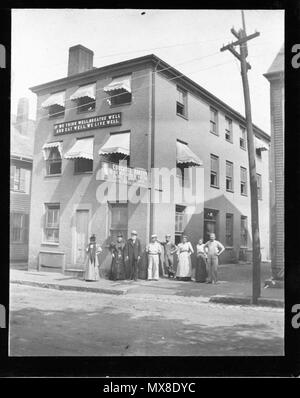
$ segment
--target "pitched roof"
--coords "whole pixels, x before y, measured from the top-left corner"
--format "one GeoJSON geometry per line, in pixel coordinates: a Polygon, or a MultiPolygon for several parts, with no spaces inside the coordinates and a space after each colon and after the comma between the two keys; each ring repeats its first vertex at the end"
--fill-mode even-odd
{"type": "Polygon", "coordinates": [[[17,128],[12,125],[11,128],[11,156],[14,156],[20,158],[32,159],[33,157],[33,143],[34,145],[33,137],[22,135],[17,129],[17,128]]]}
{"type": "Polygon", "coordinates": [[[280,49],[280,50],[273,61],[273,62],[267,72],[264,76],[272,75],[278,73],[284,72],[284,47],[282,44],[282,46],[280,49]]]}

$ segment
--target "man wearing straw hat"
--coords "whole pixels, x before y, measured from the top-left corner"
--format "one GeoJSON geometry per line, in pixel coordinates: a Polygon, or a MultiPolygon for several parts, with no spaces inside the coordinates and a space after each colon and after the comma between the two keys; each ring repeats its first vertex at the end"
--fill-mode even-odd
{"type": "Polygon", "coordinates": [[[158,281],[159,277],[159,257],[162,251],[160,243],[157,240],[157,236],[158,235],[154,234],[151,237],[151,242],[147,245],[146,250],[146,251],[148,255],[148,280],[154,280],[158,281]]]}

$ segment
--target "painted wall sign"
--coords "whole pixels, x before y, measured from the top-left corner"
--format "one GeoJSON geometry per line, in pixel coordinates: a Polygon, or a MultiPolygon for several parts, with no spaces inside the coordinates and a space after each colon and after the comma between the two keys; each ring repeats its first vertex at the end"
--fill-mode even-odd
{"type": "Polygon", "coordinates": [[[143,169],[133,168],[128,167],[113,163],[107,162],[101,162],[101,167],[100,172],[97,178],[111,182],[118,182],[127,184],[131,185],[133,183],[143,187],[148,187],[148,175],[147,171],[143,169]]]}
{"type": "Polygon", "coordinates": [[[121,126],[121,112],[116,113],[108,114],[99,116],[98,116],[66,122],[54,124],[54,135],[68,134],[71,133],[84,131],[101,128],[117,126],[121,126]]]}

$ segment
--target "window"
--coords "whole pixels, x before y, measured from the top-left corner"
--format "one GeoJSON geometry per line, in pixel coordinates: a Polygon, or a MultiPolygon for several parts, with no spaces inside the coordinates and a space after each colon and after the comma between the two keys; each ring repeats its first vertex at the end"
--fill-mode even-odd
{"type": "Polygon", "coordinates": [[[212,209],[204,208],[204,227],[203,234],[204,242],[206,242],[209,240],[210,236],[211,233],[215,233],[217,239],[219,227],[218,225],[219,215],[219,211],[214,209],[212,209]]]}
{"type": "Polygon", "coordinates": [[[211,155],[211,164],[210,181],[210,185],[213,187],[219,187],[219,159],[217,156],[213,155],[211,155]]]}
{"type": "Polygon", "coordinates": [[[240,127],[240,146],[241,148],[246,150],[246,129],[241,126],[240,127]]]}
{"type": "Polygon", "coordinates": [[[227,213],[226,213],[226,246],[231,247],[233,246],[233,214],[227,213]]]}
{"type": "Polygon", "coordinates": [[[132,100],[131,87],[131,75],[123,75],[125,76],[121,76],[113,78],[111,82],[105,88],[104,86],[104,91],[111,97],[108,99],[108,103],[112,106],[117,106],[126,104],[130,104],[132,100]]]}
{"type": "Polygon", "coordinates": [[[54,147],[49,149],[49,155],[47,160],[46,161],[46,165],[47,175],[60,174],[61,174],[61,171],[62,161],[60,153],[57,147],[54,147]]]}
{"type": "Polygon", "coordinates": [[[94,99],[87,97],[81,97],[83,98],[79,98],[76,100],[77,104],[77,112],[80,113],[87,112],[91,112],[95,110],[96,103],[95,99],[94,99]]]}
{"type": "Polygon", "coordinates": [[[49,114],[49,118],[54,118],[63,117],[65,112],[65,108],[59,105],[55,104],[50,106],[49,106],[48,110],[49,114]]]}
{"type": "Polygon", "coordinates": [[[79,159],[75,159],[74,164],[74,172],[76,173],[80,173],[89,172],[93,171],[93,160],[89,159],[81,158],[77,158],[79,159]]]}
{"type": "Polygon", "coordinates": [[[247,169],[243,167],[241,167],[240,170],[240,180],[241,180],[240,184],[241,194],[243,195],[247,195],[247,169]]]}
{"type": "Polygon", "coordinates": [[[257,176],[257,193],[258,199],[262,200],[262,182],[261,175],[259,174],[255,175],[257,176]]]}
{"type": "Polygon", "coordinates": [[[230,142],[234,141],[233,140],[232,133],[232,120],[230,118],[226,117],[225,117],[225,125],[226,123],[225,130],[225,139],[230,142]]]}
{"type": "Polygon", "coordinates": [[[10,222],[10,239],[11,243],[27,243],[28,241],[28,221],[29,217],[28,214],[22,213],[11,213],[10,222]]]}
{"type": "Polygon", "coordinates": [[[128,207],[127,203],[110,203],[110,234],[112,238],[116,238],[118,233],[122,233],[124,238],[126,239],[127,237],[128,223],[128,207]]]}
{"type": "Polygon", "coordinates": [[[248,234],[247,217],[245,216],[241,216],[241,228],[240,232],[241,232],[240,242],[240,246],[243,247],[247,247],[248,239],[248,234]]]}
{"type": "Polygon", "coordinates": [[[177,114],[182,116],[187,117],[187,92],[178,87],[177,88],[177,95],[176,108],[176,112],[177,114]]]}
{"type": "Polygon", "coordinates": [[[20,192],[29,193],[30,177],[30,170],[21,167],[16,165],[11,165],[10,170],[10,189],[13,191],[20,192]]]}
{"type": "Polygon", "coordinates": [[[177,205],[176,204],[175,213],[175,244],[176,244],[180,243],[181,239],[181,235],[183,234],[185,226],[185,206],[177,205]]]}
{"type": "Polygon", "coordinates": [[[214,134],[218,135],[218,112],[214,108],[210,108],[210,132],[214,134]]]}
{"type": "Polygon", "coordinates": [[[226,161],[226,190],[232,192],[233,192],[233,163],[229,161],[226,161]]]}
{"type": "Polygon", "coordinates": [[[59,225],[60,209],[60,205],[58,204],[46,204],[45,207],[45,216],[44,235],[44,239],[46,242],[57,243],[59,242],[59,225]]]}

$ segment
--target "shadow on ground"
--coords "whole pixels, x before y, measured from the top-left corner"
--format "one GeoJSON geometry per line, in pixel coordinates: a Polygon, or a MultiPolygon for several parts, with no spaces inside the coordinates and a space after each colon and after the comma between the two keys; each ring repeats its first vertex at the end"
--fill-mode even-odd
{"type": "Polygon", "coordinates": [[[262,323],[255,324],[237,323],[231,326],[212,327],[201,324],[185,324],[182,320],[166,318],[159,315],[133,317],[127,312],[114,313],[114,307],[104,306],[98,311],[93,310],[87,311],[67,309],[63,311],[44,311],[34,308],[28,308],[11,312],[10,333],[10,356],[133,356],[138,355],[145,356],[149,355],[156,356],[202,356],[283,355],[283,339],[275,335],[271,328],[262,323]]]}

